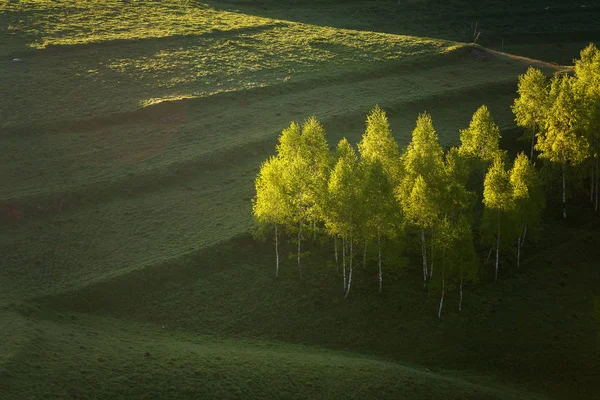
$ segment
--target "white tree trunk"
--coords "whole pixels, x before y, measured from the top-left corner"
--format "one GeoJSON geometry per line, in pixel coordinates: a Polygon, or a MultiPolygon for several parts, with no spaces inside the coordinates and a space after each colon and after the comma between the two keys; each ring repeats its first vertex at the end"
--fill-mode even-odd
{"type": "Polygon", "coordinates": [[[498,276],[499,256],[500,235],[500,224],[498,219],[497,243],[496,246],[496,253],[495,272],[495,281],[497,281],[498,276]]]}
{"type": "Polygon", "coordinates": [[[563,218],[565,219],[567,218],[566,199],[566,189],[565,164],[567,163],[563,163],[562,166],[562,191],[563,211],[563,218]]]}
{"type": "Polygon", "coordinates": [[[351,287],[353,271],[353,241],[351,237],[350,241],[350,245],[349,266],[350,270],[349,272],[349,276],[347,289],[345,294],[345,298],[347,298],[351,287]]]}
{"type": "Polygon", "coordinates": [[[422,251],[423,271],[424,284],[424,288],[426,287],[427,279],[427,264],[426,253],[425,232],[422,228],[421,233],[422,251]]]}
{"type": "Polygon", "coordinates": [[[346,289],[346,244],[345,237],[343,237],[342,240],[342,255],[343,283],[343,291],[347,290],[346,289]]]}
{"type": "Polygon", "coordinates": [[[335,258],[335,262],[338,263],[338,250],[337,241],[337,237],[334,237],[334,246],[335,258]]]}
{"type": "Polygon", "coordinates": [[[463,272],[461,269],[460,284],[460,291],[459,308],[459,312],[462,311],[463,290],[463,272]]]}
{"type": "Polygon", "coordinates": [[[381,247],[381,238],[379,232],[378,233],[378,257],[379,277],[379,292],[381,295],[382,291],[382,266],[381,247]]]}
{"type": "Polygon", "coordinates": [[[521,240],[521,244],[522,246],[524,242],[526,237],[527,231],[527,227],[528,229],[527,225],[525,225],[523,234],[521,240]]]}
{"type": "Polygon", "coordinates": [[[279,261],[278,242],[278,228],[276,223],[275,225],[275,241],[276,259],[276,278],[278,277],[279,265],[279,261]]]}
{"type": "Polygon", "coordinates": [[[443,302],[445,293],[445,259],[443,259],[442,263],[443,268],[442,275],[442,293],[439,308],[438,315],[438,319],[440,319],[443,306],[443,302]]]}

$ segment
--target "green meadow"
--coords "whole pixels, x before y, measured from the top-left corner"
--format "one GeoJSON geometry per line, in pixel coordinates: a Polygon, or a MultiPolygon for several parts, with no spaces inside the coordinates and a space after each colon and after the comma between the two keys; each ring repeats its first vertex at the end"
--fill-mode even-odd
{"type": "Polygon", "coordinates": [[[292,238],[284,238],[280,276],[275,280],[273,243],[254,240],[251,210],[255,178],[262,162],[274,153],[277,136],[291,123],[315,115],[324,125],[331,149],[343,136],[356,144],[365,130],[365,115],[378,103],[387,113],[393,134],[401,146],[408,144],[418,113],[430,112],[443,147],[454,145],[476,109],[486,103],[501,129],[502,145],[512,154],[524,148],[510,108],[516,96],[517,78],[532,64],[548,74],[571,70],[572,61],[586,44],[600,40],[600,7],[593,1],[449,1],[442,4],[428,0],[362,2],[238,1],[97,1],[5,0],[0,6],[0,399],[380,398],[435,399],[595,399],[600,393],[599,218],[575,196],[569,221],[559,220],[559,206],[550,201],[540,240],[528,243],[517,271],[512,254],[502,260],[503,273],[496,284],[485,269],[480,282],[466,287],[462,313],[458,313],[456,289],[448,293],[444,318],[436,318],[438,296],[422,289],[416,248],[385,248],[387,272],[383,296],[376,293],[376,253],[367,255],[369,268],[357,268],[352,296],[345,300],[338,287],[340,271],[332,256],[331,243],[308,240],[304,280],[298,280],[292,238]],[[483,31],[474,45],[473,30],[483,31]]]}

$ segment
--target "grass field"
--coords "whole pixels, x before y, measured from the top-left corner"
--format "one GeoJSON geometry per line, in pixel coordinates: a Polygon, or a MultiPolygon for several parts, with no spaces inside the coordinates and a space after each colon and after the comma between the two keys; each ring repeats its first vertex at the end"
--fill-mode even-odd
{"type": "Polygon", "coordinates": [[[324,246],[311,245],[306,280],[299,282],[290,261],[277,282],[273,277],[272,247],[250,239],[253,181],[261,162],[272,153],[278,133],[291,122],[314,114],[324,123],[331,146],[344,136],[356,143],[364,129],[365,114],[377,103],[387,111],[394,134],[402,146],[408,142],[418,112],[430,111],[443,146],[453,145],[479,105],[487,104],[501,127],[505,143],[513,149],[516,131],[510,109],[518,76],[532,63],[550,74],[563,68],[600,29],[594,2],[527,4],[453,1],[432,8],[429,1],[336,3],[322,0],[309,7],[302,3],[161,1],[10,1],[0,4],[0,74],[0,149],[0,398],[367,398],[455,399],[594,398],[600,391],[600,324],[593,314],[598,282],[598,218],[584,213],[564,227],[553,220],[538,245],[527,248],[522,271],[509,270],[498,285],[483,282],[467,290],[464,313],[457,313],[450,294],[445,318],[435,319],[435,297],[421,290],[410,247],[401,255],[389,248],[383,298],[376,295],[368,270],[357,270],[356,285],[347,302],[338,290],[338,272],[324,246]],[[473,20],[483,25],[481,43],[493,49],[467,45],[473,20]]]}

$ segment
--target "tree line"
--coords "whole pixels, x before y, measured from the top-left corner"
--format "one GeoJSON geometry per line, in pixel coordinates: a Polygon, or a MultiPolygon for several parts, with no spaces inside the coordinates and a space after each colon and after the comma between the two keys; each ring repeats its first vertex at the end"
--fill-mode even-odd
{"type": "Polygon", "coordinates": [[[500,130],[485,104],[475,112],[468,127],[460,131],[460,146],[444,150],[440,144],[431,116],[425,112],[418,116],[410,143],[402,151],[392,135],[385,112],[378,105],[367,115],[365,132],[355,149],[345,137],[330,151],[323,126],[313,116],[300,125],[294,122],[280,134],[275,154],[263,163],[255,182],[256,195],[253,201],[253,215],[259,227],[273,230],[275,249],[275,276],[279,275],[279,244],[282,233],[293,235],[297,246],[297,269],[302,279],[302,243],[309,235],[325,234],[332,240],[335,263],[341,263],[343,295],[349,297],[355,267],[361,254],[365,267],[368,246],[377,248],[378,290],[383,291],[382,241],[416,240],[420,244],[424,288],[434,275],[434,265],[440,269],[440,301],[438,313],[440,318],[448,283],[459,288],[458,310],[462,310],[463,284],[477,280],[479,267],[475,238],[490,249],[486,261],[495,253],[494,280],[498,278],[500,251],[511,247],[515,250],[517,267],[520,263],[523,242],[539,229],[545,202],[539,167],[543,162],[561,166],[563,218],[566,218],[566,168],[579,167],[590,179],[590,200],[596,211],[598,204],[600,117],[600,52],[593,44],[581,51],[581,58],[575,61],[574,75],[558,74],[549,79],[538,69],[532,67],[519,78],[518,95],[512,107],[517,125],[524,128],[523,139],[532,142],[529,156],[520,152],[512,162],[500,147],[500,130]]]}

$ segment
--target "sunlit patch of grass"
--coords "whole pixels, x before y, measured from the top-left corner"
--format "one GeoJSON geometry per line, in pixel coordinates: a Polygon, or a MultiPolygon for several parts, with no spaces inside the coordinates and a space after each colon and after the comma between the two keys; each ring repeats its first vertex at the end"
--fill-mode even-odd
{"type": "Polygon", "coordinates": [[[0,12],[5,14],[9,21],[7,31],[15,35],[23,34],[27,47],[42,49],[51,46],[65,46],[119,40],[135,40],[182,35],[192,35],[250,27],[268,23],[270,19],[231,12],[219,11],[207,5],[194,1],[167,0],[158,2],[146,0],[136,1],[109,0],[105,1],[87,0],[72,2],[41,0],[22,0],[17,2],[9,1],[0,6],[0,12]]]}

